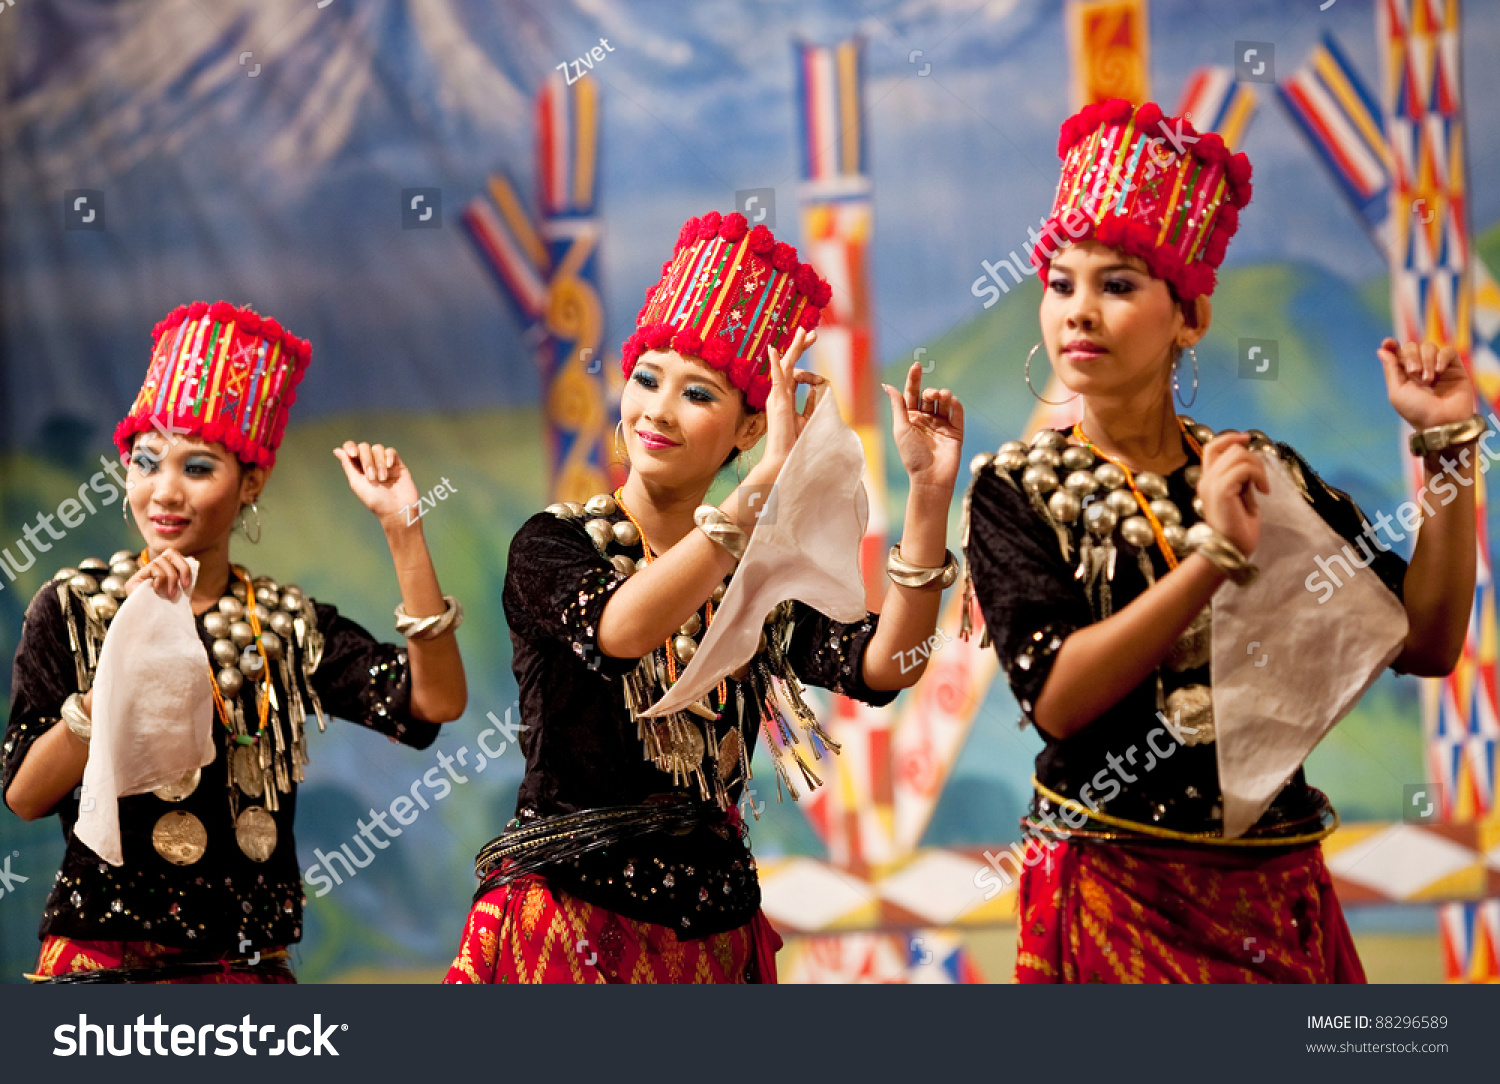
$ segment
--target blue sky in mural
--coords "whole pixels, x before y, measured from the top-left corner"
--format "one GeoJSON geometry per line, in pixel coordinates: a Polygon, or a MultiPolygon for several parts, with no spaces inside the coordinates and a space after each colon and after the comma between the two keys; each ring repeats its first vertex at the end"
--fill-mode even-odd
{"type": "MultiPolygon", "coordinates": [[[[1051,197],[1056,126],[1066,113],[1066,51],[1059,4],[1030,0],[789,3],[424,0],[196,4],[189,0],[123,5],[63,0],[11,12],[0,32],[6,63],[7,154],[0,164],[3,444],[31,444],[50,416],[70,414],[103,429],[125,409],[141,375],[150,325],[179,300],[223,296],[271,310],[317,347],[297,417],[365,407],[447,411],[536,401],[536,375],[519,328],[458,227],[458,211],[502,167],[531,191],[532,93],[546,75],[606,37],[613,51],[590,74],[602,87],[601,207],[606,231],[601,263],[610,344],[623,339],[645,287],[687,214],[731,206],[737,188],[776,187],[782,231],[794,234],[797,166],[791,41],[867,37],[868,113],[876,201],[875,268],[879,355],[898,358],[981,311],[968,289],[982,261],[1016,249],[1051,197]],[[441,187],[445,229],[402,231],[397,213],[401,188],[441,187]],[[61,231],[62,192],[76,187],[105,191],[106,232],[61,231]]],[[[1355,283],[1382,274],[1382,262],[1278,105],[1266,98],[1248,137],[1257,191],[1227,265],[1305,261],[1355,283]]],[[[1151,8],[1153,94],[1171,108],[1194,67],[1230,63],[1235,40],[1272,41],[1278,73],[1297,66],[1323,30],[1332,29],[1369,81],[1376,80],[1373,20],[1365,4],[1155,2],[1151,8]]],[[[1465,16],[1466,91],[1471,101],[1495,101],[1500,71],[1480,62],[1500,34],[1500,9],[1471,3],[1465,16]]],[[[1500,152],[1500,131],[1470,126],[1473,221],[1480,230],[1500,217],[1500,187],[1481,183],[1500,152]]]]}

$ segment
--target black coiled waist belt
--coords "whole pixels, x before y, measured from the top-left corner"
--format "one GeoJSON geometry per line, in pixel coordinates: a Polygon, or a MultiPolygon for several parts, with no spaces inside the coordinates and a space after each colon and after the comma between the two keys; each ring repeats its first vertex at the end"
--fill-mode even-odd
{"type": "Polygon", "coordinates": [[[506,832],[490,841],[476,856],[475,872],[481,883],[474,897],[476,902],[489,892],[526,875],[635,838],[654,833],[684,835],[701,826],[723,820],[723,813],[713,806],[672,798],[635,805],[599,808],[547,817],[528,824],[512,821],[506,832]]]}
{"type": "Polygon", "coordinates": [[[481,883],[474,902],[529,875],[539,875],[549,887],[629,919],[671,928],[680,939],[698,938],[738,928],[752,921],[761,903],[758,879],[743,824],[735,813],[672,794],[638,805],[601,808],[552,816],[527,822],[513,821],[507,832],[485,846],[475,861],[481,883]]]}

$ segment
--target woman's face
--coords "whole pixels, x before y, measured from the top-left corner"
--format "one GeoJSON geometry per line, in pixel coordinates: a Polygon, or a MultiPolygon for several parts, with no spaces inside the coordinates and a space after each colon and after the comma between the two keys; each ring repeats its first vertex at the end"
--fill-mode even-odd
{"type": "Polygon", "coordinates": [[[1039,312],[1043,339],[1054,370],[1068,390],[1092,397],[1127,397],[1158,385],[1169,390],[1173,344],[1195,341],[1203,328],[1185,330],[1185,317],[1165,281],[1152,277],[1143,260],[1090,240],[1070,246],[1052,260],[1039,312]]]}
{"type": "Polygon", "coordinates": [[[621,412],[627,457],[632,471],[653,482],[669,486],[708,485],[732,451],[752,448],[764,430],[764,414],[747,412],[741,392],[723,374],[695,358],[683,356],[674,351],[653,351],[640,355],[621,396],[621,412]]]}
{"type": "Polygon", "coordinates": [[[260,467],[244,468],[221,443],[208,443],[193,437],[180,437],[169,441],[157,432],[146,432],[137,437],[133,446],[128,472],[130,508],[153,558],[169,546],[189,557],[227,543],[240,508],[258,496],[266,474],[260,467]]]}

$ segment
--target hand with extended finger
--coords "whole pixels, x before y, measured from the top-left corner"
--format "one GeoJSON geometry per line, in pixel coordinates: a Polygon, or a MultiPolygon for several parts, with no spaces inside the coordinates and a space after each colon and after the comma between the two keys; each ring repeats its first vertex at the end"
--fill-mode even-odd
{"type": "Polygon", "coordinates": [[[405,522],[408,518],[402,511],[416,504],[419,496],[415,483],[396,449],[379,444],[347,442],[333,452],[343,466],[351,489],[363,504],[381,520],[383,526],[392,526],[398,521],[405,522]]]}
{"type": "Polygon", "coordinates": [[[921,388],[921,363],[913,363],[908,372],[904,393],[889,385],[882,385],[891,402],[894,441],[913,487],[952,491],[958,475],[964,428],[963,406],[949,389],[921,388]]]}
{"type": "Polygon", "coordinates": [[[185,557],[178,551],[170,547],[163,550],[161,554],[141,567],[127,581],[124,588],[127,596],[143,585],[149,584],[161,597],[170,601],[175,599],[179,591],[190,589],[193,579],[192,572],[185,557]]]}
{"type": "Polygon", "coordinates": [[[1248,448],[1249,434],[1225,431],[1203,446],[1202,470],[1197,490],[1203,506],[1202,519],[1220,533],[1246,557],[1251,555],[1259,542],[1261,522],[1255,491],[1269,493],[1269,484],[1264,460],[1248,448]]]}
{"type": "Polygon", "coordinates": [[[1415,429],[1420,430],[1467,419],[1475,413],[1475,395],[1471,377],[1454,347],[1427,342],[1398,343],[1394,338],[1386,337],[1376,353],[1383,367],[1390,402],[1397,413],[1415,429]]]}
{"type": "Polygon", "coordinates": [[[797,363],[807,346],[816,341],[816,332],[798,328],[784,355],[773,347],[769,348],[771,388],[766,401],[767,428],[763,456],[746,480],[761,484],[768,484],[774,481],[797,438],[811,416],[826,383],[824,378],[808,371],[796,369],[797,363]],[[801,413],[796,410],[797,388],[803,385],[809,386],[807,401],[801,413]]]}

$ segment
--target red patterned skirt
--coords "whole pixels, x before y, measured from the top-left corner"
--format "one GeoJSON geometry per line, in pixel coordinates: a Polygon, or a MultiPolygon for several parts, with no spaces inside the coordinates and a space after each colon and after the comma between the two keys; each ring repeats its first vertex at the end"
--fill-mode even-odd
{"type": "Polygon", "coordinates": [[[1364,983],[1365,976],[1318,844],[1264,859],[1247,849],[1211,849],[1072,839],[1049,848],[1033,840],[1041,859],[1021,872],[1018,899],[1017,983],[1137,982],[1148,983],[1364,983]]]}
{"type": "MultiPolygon", "coordinates": [[[[186,951],[149,942],[89,941],[49,935],[44,938],[35,973],[25,977],[35,980],[72,973],[98,971],[108,969],[140,969],[168,965],[186,951]]],[[[290,984],[296,981],[290,974],[258,973],[225,969],[198,975],[157,980],[164,984],[290,984]]],[[[260,952],[262,963],[272,965],[285,962],[289,955],[285,946],[260,952]]]]}
{"type": "Polygon", "coordinates": [[[504,983],[544,984],[619,983],[776,983],[774,954],[782,942],[761,911],[744,927],[698,939],[680,941],[671,928],[632,920],[550,887],[542,877],[530,874],[486,894],[472,907],[458,953],[443,982],[453,984],[504,983]]]}

